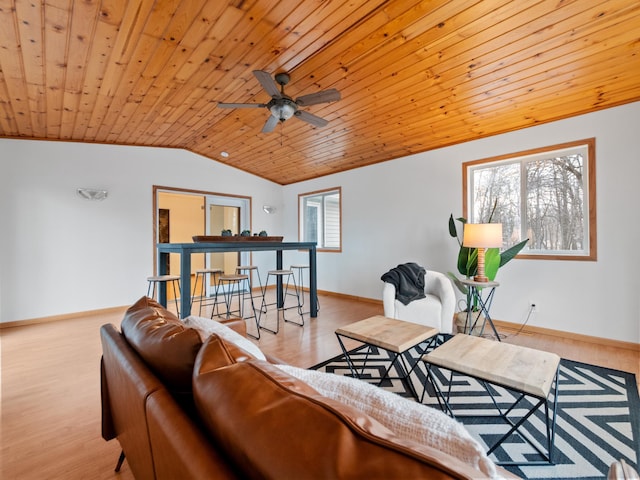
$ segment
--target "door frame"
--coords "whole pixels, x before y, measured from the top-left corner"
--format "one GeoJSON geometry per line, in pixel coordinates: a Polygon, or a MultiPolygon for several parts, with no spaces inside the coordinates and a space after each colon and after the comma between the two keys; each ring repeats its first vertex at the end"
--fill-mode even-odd
{"type": "MultiPolygon", "coordinates": [[[[252,197],[248,196],[218,192],[199,190],[165,186],[152,185],[152,209],[153,233],[152,245],[153,259],[153,271],[155,276],[158,271],[158,256],[156,246],[158,242],[159,229],[158,226],[158,196],[160,192],[189,195],[205,196],[205,205],[208,205],[208,197],[225,198],[231,200],[235,199],[236,203],[240,200],[246,205],[248,212],[241,216],[241,218],[247,217],[249,224],[247,229],[252,231],[252,197]]],[[[207,226],[206,222],[208,214],[205,207],[205,215],[203,215],[203,231],[206,231],[207,226]]]]}

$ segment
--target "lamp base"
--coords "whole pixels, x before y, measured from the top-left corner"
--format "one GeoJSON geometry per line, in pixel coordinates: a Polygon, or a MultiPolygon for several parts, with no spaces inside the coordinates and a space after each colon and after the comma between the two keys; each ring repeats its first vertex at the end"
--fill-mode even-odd
{"type": "Polygon", "coordinates": [[[478,275],[474,276],[474,281],[479,282],[485,283],[490,281],[489,280],[488,277],[484,276],[483,276],[478,275]]]}

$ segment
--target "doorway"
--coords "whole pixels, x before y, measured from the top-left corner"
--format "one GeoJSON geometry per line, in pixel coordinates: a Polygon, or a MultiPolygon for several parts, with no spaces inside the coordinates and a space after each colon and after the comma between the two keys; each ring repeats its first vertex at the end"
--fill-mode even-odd
{"type": "MultiPolygon", "coordinates": [[[[156,243],[191,243],[194,235],[221,235],[222,230],[231,230],[233,234],[239,234],[243,230],[251,230],[251,197],[225,195],[220,193],[177,189],[170,187],[153,186],[154,212],[153,210],[154,238],[154,271],[157,271],[157,254],[155,248],[156,243]]],[[[191,255],[192,279],[196,270],[204,268],[220,268],[226,273],[235,273],[236,266],[250,263],[250,252],[230,252],[226,253],[198,254],[191,255]]],[[[180,266],[178,258],[171,259],[178,254],[170,254],[171,275],[180,275],[180,266]]],[[[207,285],[207,296],[215,286],[207,285]]]]}
{"type": "MultiPolygon", "coordinates": [[[[230,230],[233,236],[239,234],[244,230],[250,230],[250,220],[248,199],[243,198],[222,196],[218,195],[206,195],[206,220],[207,235],[221,235],[223,230],[230,230]]],[[[227,252],[225,253],[211,253],[207,255],[206,264],[207,268],[220,268],[227,274],[234,273],[237,266],[249,263],[249,252],[227,252]]]]}

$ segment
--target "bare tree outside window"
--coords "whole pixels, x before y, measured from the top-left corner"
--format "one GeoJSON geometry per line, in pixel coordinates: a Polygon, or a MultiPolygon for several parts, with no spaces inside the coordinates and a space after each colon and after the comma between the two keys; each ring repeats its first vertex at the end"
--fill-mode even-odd
{"type": "Polygon", "coordinates": [[[581,141],[463,164],[465,195],[465,214],[472,223],[488,222],[492,214],[491,221],[503,223],[504,249],[526,238],[530,241],[518,257],[523,258],[540,258],[596,260],[595,183],[595,139],[581,141]]]}

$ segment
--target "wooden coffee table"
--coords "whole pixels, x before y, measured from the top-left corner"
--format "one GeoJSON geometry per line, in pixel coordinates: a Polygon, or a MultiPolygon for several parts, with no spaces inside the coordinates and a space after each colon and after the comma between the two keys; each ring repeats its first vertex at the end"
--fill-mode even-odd
{"type": "Polygon", "coordinates": [[[335,331],[338,341],[348,363],[353,377],[363,379],[364,369],[373,347],[382,348],[391,354],[391,363],[383,375],[379,378],[367,378],[371,380],[379,380],[379,385],[386,379],[393,379],[387,375],[396,362],[399,376],[392,378],[406,381],[413,395],[417,399],[417,395],[409,377],[419,360],[408,368],[405,364],[404,355],[408,350],[419,345],[427,340],[432,339],[419,355],[424,354],[434,342],[438,333],[438,329],[405,321],[379,316],[375,316],[348,325],[340,328],[335,331]],[[359,374],[350,353],[346,348],[341,337],[349,338],[361,342],[369,347],[361,367],[361,373],[359,374]]]}
{"type": "Polygon", "coordinates": [[[537,463],[552,464],[558,395],[558,373],[560,357],[554,354],[516,345],[508,344],[464,334],[458,334],[421,358],[427,365],[428,379],[434,386],[448,413],[455,417],[450,401],[453,372],[458,373],[480,380],[498,410],[499,416],[512,426],[498,441],[491,446],[487,453],[489,455],[512,434],[516,432],[542,456],[543,462],[498,462],[502,465],[529,465],[537,463]],[[545,412],[547,445],[546,452],[520,428],[528,418],[544,405],[545,412]],[[505,411],[499,407],[487,383],[504,387],[518,394],[517,400],[505,411]],[[432,365],[451,371],[446,397],[433,377],[432,365]],[[528,397],[536,399],[527,413],[516,421],[508,416],[523,398],[528,397]],[[548,399],[553,388],[552,400],[548,399]]]}

